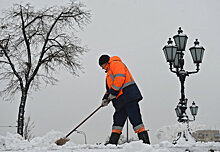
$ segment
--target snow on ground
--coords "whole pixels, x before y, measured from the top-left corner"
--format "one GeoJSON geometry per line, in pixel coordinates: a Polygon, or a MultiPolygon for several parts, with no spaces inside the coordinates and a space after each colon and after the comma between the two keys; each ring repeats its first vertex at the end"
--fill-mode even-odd
{"type": "Polygon", "coordinates": [[[42,137],[36,137],[30,141],[27,141],[17,134],[13,134],[9,133],[8,132],[6,136],[0,136],[0,151],[3,152],[76,152],[74,151],[81,152],[136,152],[190,152],[210,152],[208,151],[213,150],[216,152],[220,152],[220,143],[187,143],[183,144],[183,143],[175,145],[174,145],[167,141],[160,142],[159,144],[151,145],[144,144],[140,141],[136,141],[116,146],[112,145],[104,146],[103,144],[97,145],[93,145],[89,144],[83,145],[75,144],[70,141],[65,144],[66,145],[60,146],[55,145],[55,141],[65,136],[60,132],[55,131],[51,131],[42,137]]]}

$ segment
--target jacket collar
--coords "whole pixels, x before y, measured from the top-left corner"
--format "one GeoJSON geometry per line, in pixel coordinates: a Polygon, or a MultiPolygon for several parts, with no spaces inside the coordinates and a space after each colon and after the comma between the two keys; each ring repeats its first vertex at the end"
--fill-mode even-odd
{"type": "Polygon", "coordinates": [[[118,61],[122,62],[122,60],[117,56],[112,56],[114,57],[110,57],[108,64],[109,62],[109,64],[114,61],[118,61]]]}
{"type": "Polygon", "coordinates": [[[107,73],[110,69],[110,64],[114,61],[118,61],[122,62],[123,61],[119,58],[121,57],[115,56],[112,57],[111,56],[108,62],[108,63],[105,68],[105,69],[107,73]]]}

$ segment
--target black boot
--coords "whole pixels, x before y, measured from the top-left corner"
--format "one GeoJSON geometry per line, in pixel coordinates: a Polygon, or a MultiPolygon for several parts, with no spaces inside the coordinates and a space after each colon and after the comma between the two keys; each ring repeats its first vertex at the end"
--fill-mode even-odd
{"type": "Polygon", "coordinates": [[[112,133],[108,142],[106,143],[105,144],[105,145],[109,144],[113,144],[117,145],[118,143],[119,137],[120,139],[120,134],[112,132],[112,133]]]}
{"type": "Polygon", "coordinates": [[[150,142],[147,131],[143,131],[143,132],[138,133],[139,140],[142,140],[144,142],[142,143],[150,144],[150,142]]]}

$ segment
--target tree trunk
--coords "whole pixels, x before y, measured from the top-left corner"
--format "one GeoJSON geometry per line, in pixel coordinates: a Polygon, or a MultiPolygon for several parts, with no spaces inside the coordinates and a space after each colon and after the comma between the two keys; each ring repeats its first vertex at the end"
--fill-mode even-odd
{"type": "Polygon", "coordinates": [[[25,106],[27,98],[27,93],[26,91],[22,91],[22,93],[19,109],[18,116],[18,120],[17,133],[21,135],[23,137],[24,122],[24,118],[25,106]]]}

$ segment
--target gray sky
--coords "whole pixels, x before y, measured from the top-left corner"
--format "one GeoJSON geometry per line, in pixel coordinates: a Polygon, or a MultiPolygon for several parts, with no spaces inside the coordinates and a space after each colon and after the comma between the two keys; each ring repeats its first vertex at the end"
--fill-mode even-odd
{"type": "MultiPolygon", "coordinates": [[[[155,144],[155,131],[164,126],[175,124],[178,121],[174,110],[180,98],[180,84],[178,79],[175,74],[171,73],[165,59],[162,49],[167,43],[168,38],[177,34],[178,27],[181,26],[184,32],[188,37],[188,41],[185,56],[185,69],[189,71],[195,70],[188,48],[192,47],[195,37],[199,39],[201,45],[206,49],[203,62],[200,67],[201,69],[199,73],[187,77],[185,85],[185,91],[189,106],[194,100],[199,107],[199,111],[195,121],[199,124],[205,124],[208,129],[220,129],[220,101],[220,87],[219,83],[220,73],[219,37],[220,33],[220,12],[219,8],[220,4],[219,0],[127,0],[80,0],[86,3],[88,9],[93,13],[91,23],[79,35],[82,39],[83,44],[87,44],[90,51],[83,56],[84,73],[80,73],[80,77],[75,78],[67,73],[62,73],[58,76],[60,80],[56,86],[48,86],[30,95],[27,102],[25,115],[30,116],[35,125],[34,134],[37,136],[42,136],[51,130],[56,130],[61,131],[66,134],[75,127],[93,111],[100,105],[102,97],[105,91],[105,73],[98,67],[97,60],[101,54],[106,53],[120,56],[132,73],[144,97],[140,104],[144,123],[147,129],[150,129],[150,137],[155,144]]],[[[104,142],[111,131],[113,108],[111,104],[107,107],[103,108],[78,129],[85,132],[89,143],[104,142]]],[[[12,103],[3,101],[0,97],[0,125],[16,125],[18,106],[21,97],[17,97],[12,103]]],[[[24,3],[29,2],[38,8],[53,5],[59,5],[68,2],[68,0],[59,1],[57,0],[40,0],[36,1],[32,0],[27,1],[23,0],[24,3]]],[[[19,0],[1,0],[0,10],[6,9],[14,3],[19,3],[19,0]]],[[[71,137],[72,141],[78,143],[83,143],[83,136],[75,133],[71,137]]],[[[0,128],[0,134],[5,135],[7,131],[16,132],[16,128],[0,128]]],[[[135,136],[130,125],[130,136],[135,136]]],[[[125,126],[123,132],[126,133],[125,126]]]]}

